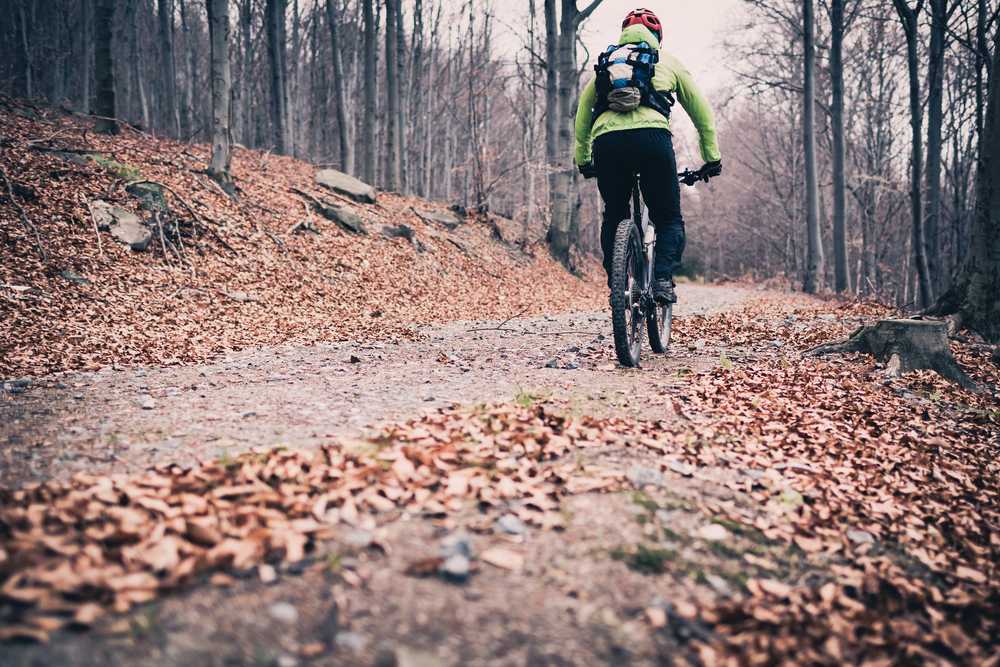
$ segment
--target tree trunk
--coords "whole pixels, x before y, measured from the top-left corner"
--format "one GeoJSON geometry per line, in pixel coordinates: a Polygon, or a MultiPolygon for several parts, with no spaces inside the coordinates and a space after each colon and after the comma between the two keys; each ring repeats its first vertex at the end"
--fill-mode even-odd
{"type": "Polygon", "coordinates": [[[82,0],[81,4],[82,22],[83,30],[81,31],[82,51],[80,110],[87,111],[91,109],[90,101],[91,93],[90,87],[93,63],[93,42],[94,32],[90,29],[93,24],[93,5],[92,0],[82,0]]]}
{"type": "Polygon", "coordinates": [[[983,132],[977,168],[976,202],[968,252],[962,270],[951,287],[925,314],[939,316],[952,315],[956,329],[968,328],[978,332],[993,343],[1000,342],[1000,280],[1000,74],[1000,48],[994,47],[992,70],[989,80],[983,132]]]}
{"type": "Polygon", "coordinates": [[[195,127],[199,114],[195,113],[194,104],[195,74],[196,70],[195,63],[195,53],[187,16],[187,5],[190,0],[180,0],[181,23],[184,36],[185,48],[184,64],[185,68],[185,102],[181,110],[181,116],[182,124],[188,140],[193,139],[195,133],[195,127]]]}
{"type": "Polygon", "coordinates": [[[376,159],[377,149],[375,145],[376,95],[375,28],[373,6],[374,0],[362,0],[364,31],[364,86],[365,110],[362,129],[363,141],[365,147],[364,180],[370,185],[375,186],[376,159]]]}
{"type": "Polygon", "coordinates": [[[28,0],[26,0],[19,5],[18,10],[20,21],[20,40],[23,53],[24,67],[25,89],[26,97],[33,98],[35,93],[34,76],[34,65],[33,50],[29,42],[29,36],[34,33],[33,27],[29,29],[25,6],[28,0]]]}
{"type": "Polygon", "coordinates": [[[180,123],[176,92],[176,75],[174,62],[173,19],[173,0],[158,0],[159,38],[161,48],[162,68],[162,74],[164,81],[164,99],[169,135],[177,139],[180,135],[180,123]]]}
{"type": "Polygon", "coordinates": [[[96,99],[96,116],[95,131],[99,133],[118,134],[119,130],[116,118],[114,69],[112,55],[114,0],[95,0],[94,24],[96,99]]]}
{"type": "Polygon", "coordinates": [[[832,95],[830,113],[832,150],[833,188],[833,235],[835,270],[835,291],[839,293],[851,290],[846,227],[845,150],[844,125],[844,94],[842,44],[844,32],[844,0],[831,0],[830,10],[831,28],[830,69],[832,95]]]}
{"type": "Polygon", "coordinates": [[[400,171],[399,138],[399,104],[398,59],[397,21],[396,16],[399,10],[399,0],[386,0],[386,29],[385,33],[386,55],[387,113],[387,175],[386,186],[388,191],[399,192],[401,176],[400,171]]]}
{"type": "Polygon", "coordinates": [[[929,56],[927,113],[928,113],[926,174],[927,196],[927,214],[925,226],[925,253],[927,258],[931,296],[940,293],[943,277],[939,252],[939,234],[941,210],[942,133],[943,115],[943,84],[945,37],[947,17],[946,0],[930,0],[931,23],[929,56]]]}
{"type": "Polygon", "coordinates": [[[235,191],[231,173],[232,134],[232,82],[229,55],[230,29],[229,0],[207,0],[208,19],[210,31],[211,55],[213,132],[210,164],[206,173],[220,184],[227,193],[233,196],[235,191]]]}
{"type": "Polygon", "coordinates": [[[575,0],[562,0],[558,56],[558,72],[559,76],[557,118],[556,172],[550,228],[550,254],[565,267],[570,268],[569,252],[572,242],[572,209],[574,160],[573,155],[574,132],[573,123],[573,104],[577,96],[576,40],[579,26],[602,1],[595,0],[583,11],[578,10],[575,0]]]}
{"type": "Polygon", "coordinates": [[[922,194],[923,166],[923,156],[921,144],[922,113],[920,95],[918,51],[918,28],[917,13],[909,7],[906,0],[893,0],[902,22],[906,39],[909,80],[911,127],[911,187],[910,192],[913,230],[912,241],[918,285],[918,303],[922,309],[930,306],[932,293],[926,252],[922,194]]]}
{"type": "Polygon", "coordinates": [[[397,91],[397,135],[399,170],[399,188],[403,195],[409,195],[407,165],[407,139],[406,112],[408,104],[407,83],[408,78],[405,65],[406,61],[405,34],[402,9],[400,0],[396,0],[396,38],[397,42],[396,59],[397,77],[396,81],[397,91]]]}
{"type": "Polygon", "coordinates": [[[557,19],[556,0],[544,0],[544,15],[546,27],[546,57],[545,62],[546,82],[545,86],[546,148],[546,164],[548,176],[547,180],[549,188],[549,214],[551,222],[554,205],[554,196],[556,189],[556,165],[558,125],[558,69],[557,64],[559,40],[559,32],[557,19]]]}
{"type": "Polygon", "coordinates": [[[286,4],[285,0],[267,0],[265,7],[265,22],[267,30],[267,46],[271,67],[271,108],[275,153],[283,155],[288,153],[287,137],[288,131],[285,54],[285,38],[286,4]]]}
{"type": "Polygon", "coordinates": [[[336,0],[326,0],[327,17],[331,36],[331,47],[333,71],[335,102],[337,106],[338,134],[342,172],[354,175],[354,159],[353,146],[350,141],[347,115],[344,74],[339,31],[340,16],[336,0]]]}
{"type": "Polygon", "coordinates": [[[818,187],[816,167],[815,130],[815,67],[814,30],[815,26],[813,0],[803,0],[804,46],[803,112],[805,177],[806,181],[806,220],[808,243],[808,254],[803,291],[810,294],[817,293],[823,286],[825,270],[825,261],[819,215],[818,187]]]}

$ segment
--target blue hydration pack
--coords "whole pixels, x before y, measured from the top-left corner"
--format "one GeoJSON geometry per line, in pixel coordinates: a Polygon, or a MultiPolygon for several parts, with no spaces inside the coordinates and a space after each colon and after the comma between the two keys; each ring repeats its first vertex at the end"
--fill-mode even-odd
{"type": "Polygon", "coordinates": [[[674,101],[670,94],[655,90],[652,83],[655,72],[655,65],[658,60],[658,51],[645,42],[636,44],[610,45],[608,50],[600,55],[595,66],[597,99],[593,109],[592,124],[603,112],[610,111],[625,113],[631,111],[642,105],[648,106],[668,118],[674,101]]]}

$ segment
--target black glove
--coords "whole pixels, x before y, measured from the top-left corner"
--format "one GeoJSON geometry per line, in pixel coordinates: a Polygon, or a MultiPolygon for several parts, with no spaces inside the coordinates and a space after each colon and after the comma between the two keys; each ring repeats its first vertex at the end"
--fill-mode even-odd
{"type": "Polygon", "coordinates": [[[704,164],[699,171],[702,178],[705,182],[708,182],[709,178],[721,175],[722,171],[722,164],[720,159],[719,161],[709,162],[704,164]]]}
{"type": "Polygon", "coordinates": [[[578,165],[579,172],[583,175],[585,179],[594,178],[597,176],[596,168],[592,160],[584,165],[578,165]]]}

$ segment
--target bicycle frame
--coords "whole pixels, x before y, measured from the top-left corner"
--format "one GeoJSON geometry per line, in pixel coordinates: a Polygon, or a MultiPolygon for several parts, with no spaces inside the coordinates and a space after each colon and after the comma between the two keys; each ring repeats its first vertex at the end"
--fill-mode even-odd
{"type": "Polygon", "coordinates": [[[633,222],[637,225],[642,239],[643,251],[646,259],[645,263],[644,282],[642,291],[644,307],[648,307],[652,302],[652,288],[654,263],[653,259],[655,240],[655,229],[646,213],[646,208],[642,205],[637,174],[633,174],[633,222]]]}

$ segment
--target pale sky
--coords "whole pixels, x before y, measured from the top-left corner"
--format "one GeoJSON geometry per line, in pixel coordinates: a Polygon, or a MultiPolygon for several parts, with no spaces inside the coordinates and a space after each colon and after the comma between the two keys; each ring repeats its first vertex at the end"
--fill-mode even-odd
{"type": "MultiPolygon", "coordinates": [[[[628,12],[639,7],[645,7],[654,12],[663,24],[664,34],[661,48],[678,58],[690,71],[701,88],[707,93],[727,79],[727,70],[720,60],[723,56],[722,44],[727,28],[734,20],[745,14],[745,2],[741,0],[605,0],[584,24],[581,37],[588,49],[592,60],[611,43],[616,43],[620,34],[622,21],[628,12]]],[[[578,7],[587,7],[588,0],[578,0],[578,7]]]]}

